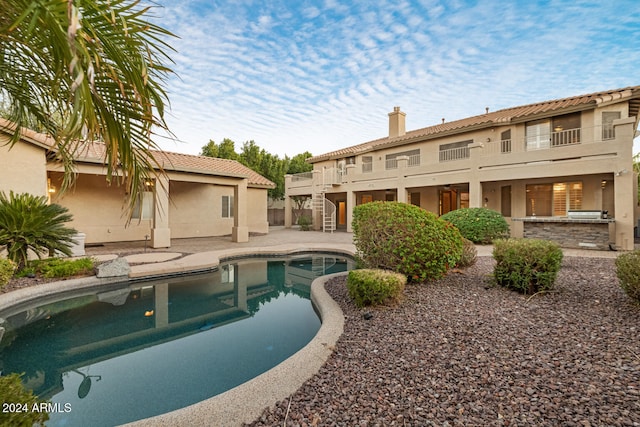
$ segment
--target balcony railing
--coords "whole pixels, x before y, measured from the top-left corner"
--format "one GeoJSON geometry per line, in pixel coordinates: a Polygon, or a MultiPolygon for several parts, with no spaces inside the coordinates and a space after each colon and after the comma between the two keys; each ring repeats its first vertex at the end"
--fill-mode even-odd
{"type": "Polygon", "coordinates": [[[462,159],[466,159],[470,157],[470,151],[469,147],[459,147],[457,148],[453,148],[439,151],[439,161],[442,162],[453,161],[462,159]]]}
{"type": "Polygon", "coordinates": [[[505,140],[501,140],[500,143],[500,152],[503,153],[510,153],[512,150],[512,141],[511,139],[507,139],[505,140]]]}
{"type": "Polygon", "coordinates": [[[292,182],[297,182],[304,181],[313,180],[313,172],[304,172],[306,173],[302,173],[294,174],[292,176],[292,182]]]}
{"type": "Polygon", "coordinates": [[[570,145],[577,144],[581,142],[581,128],[571,129],[558,131],[551,133],[551,146],[554,147],[570,145]]]}

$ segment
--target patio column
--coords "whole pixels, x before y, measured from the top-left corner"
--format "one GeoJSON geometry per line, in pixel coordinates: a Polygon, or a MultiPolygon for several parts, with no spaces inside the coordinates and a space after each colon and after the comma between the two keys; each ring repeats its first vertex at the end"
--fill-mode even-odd
{"type": "Polygon", "coordinates": [[[352,232],[353,211],[356,206],[356,199],[357,201],[356,192],[349,190],[346,197],[347,211],[347,232],[352,232]]]}
{"type": "Polygon", "coordinates": [[[469,207],[483,207],[484,205],[482,186],[480,179],[479,166],[481,158],[483,143],[479,142],[474,142],[469,145],[470,158],[471,164],[469,182],[469,207]]]}
{"type": "Polygon", "coordinates": [[[169,178],[165,175],[161,175],[157,178],[154,190],[155,198],[153,220],[153,227],[151,231],[151,248],[166,248],[170,247],[171,241],[171,237],[169,225],[169,178]]]}
{"type": "Polygon", "coordinates": [[[234,186],[234,225],[232,229],[232,241],[237,243],[248,242],[249,240],[249,234],[247,220],[247,193],[248,179],[244,179],[234,186]]]}
{"type": "Polygon", "coordinates": [[[291,197],[287,195],[286,194],[284,201],[284,224],[285,228],[291,228],[292,226],[292,206],[291,197]]]}
{"type": "Polygon", "coordinates": [[[615,164],[614,176],[615,208],[615,245],[618,249],[625,250],[634,250],[634,245],[635,210],[637,190],[635,186],[637,182],[633,168],[633,162],[630,154],[633,150],[633,141],[635,134],[634,124],[636,118],[631,117],[613,121],[616,142],[619,152],[615,164]]]}
{"type": "Polygon", "coordinates": [[[409,156],[402,155],[397,157],[398,174],[397,187],[396,191],[397,191],[396,197],[398,202],[404,203],[408,203],[407,191],[404,184],[404,173],[408,165],[409,160],[409,156]]]}

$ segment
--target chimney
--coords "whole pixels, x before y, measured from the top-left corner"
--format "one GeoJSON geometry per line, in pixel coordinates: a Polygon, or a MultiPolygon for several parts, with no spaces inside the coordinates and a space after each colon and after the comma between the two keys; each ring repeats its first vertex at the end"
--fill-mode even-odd
{"type": "Polygon", "coordinates": [[[396,106],[393,112],[389,113],[389,138],[392,138],[405,135],[406,131],[405,126],[405,118],[406,114],[400,111],[400,107],[396,106]]]}

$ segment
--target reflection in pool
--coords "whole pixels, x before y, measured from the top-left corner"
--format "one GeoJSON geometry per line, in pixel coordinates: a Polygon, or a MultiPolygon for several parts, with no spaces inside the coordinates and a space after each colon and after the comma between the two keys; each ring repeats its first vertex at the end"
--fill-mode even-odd
{"type": "Polygon", "coordinates": [[[41,397],[50,399],[60,411],[51,413],[47,426],[110,426],[145,418],[187,406],[226,391],[270,369],[306,345],[318,331],[320,322],[309,301],[311,280],[317,276],[352,269],[352,260],[329,254],[306,254],[291,257],[239,259],[222,264],[212,273],[171,278],[81,292],[76,296],[44,305],[33,304],[25,310],[14,314],[0,313],[5,331],[0,342],[0,368],[3,374],[24,372],[23,382],[41,397]]]}

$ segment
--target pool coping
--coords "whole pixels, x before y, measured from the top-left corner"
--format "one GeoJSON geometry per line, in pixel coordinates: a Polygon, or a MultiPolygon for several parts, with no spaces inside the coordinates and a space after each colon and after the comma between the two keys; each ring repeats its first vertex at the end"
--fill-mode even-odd
{"type": "MultiPolygon", "coordinates": [[[[318,277],[311,283],[311,299],[321,319],[320,329],[308,344],[280,364],[247,382],[216,396],[177,410],[125,424],[138,427],[149,426],[205,425],[236,426],[255,421],[268,408],[285,399],[301,387],[303,383],[317,373],[330,356],[344,328],[344,315],[338,304],[329,295],[323,286],[331,278],[347,274],[343,272],[318,277]]],[[[238,257],[252,255],[266,256],[270,255],[279,256],[308,252],[328,252],[354,256],[353,245],[303,244],[287,244],[274,246],[251,247],[197,253],[176,260],[132,266],[129,280],[160,277],[215,269],[222,261],[238,257]]],[[[0,314],[33,300],[77,290],[93,288],[124,282],[124,277],[99,279],[94,276],[84,278],[54,282],[17,290],[0,295],[0,314]]]]}

